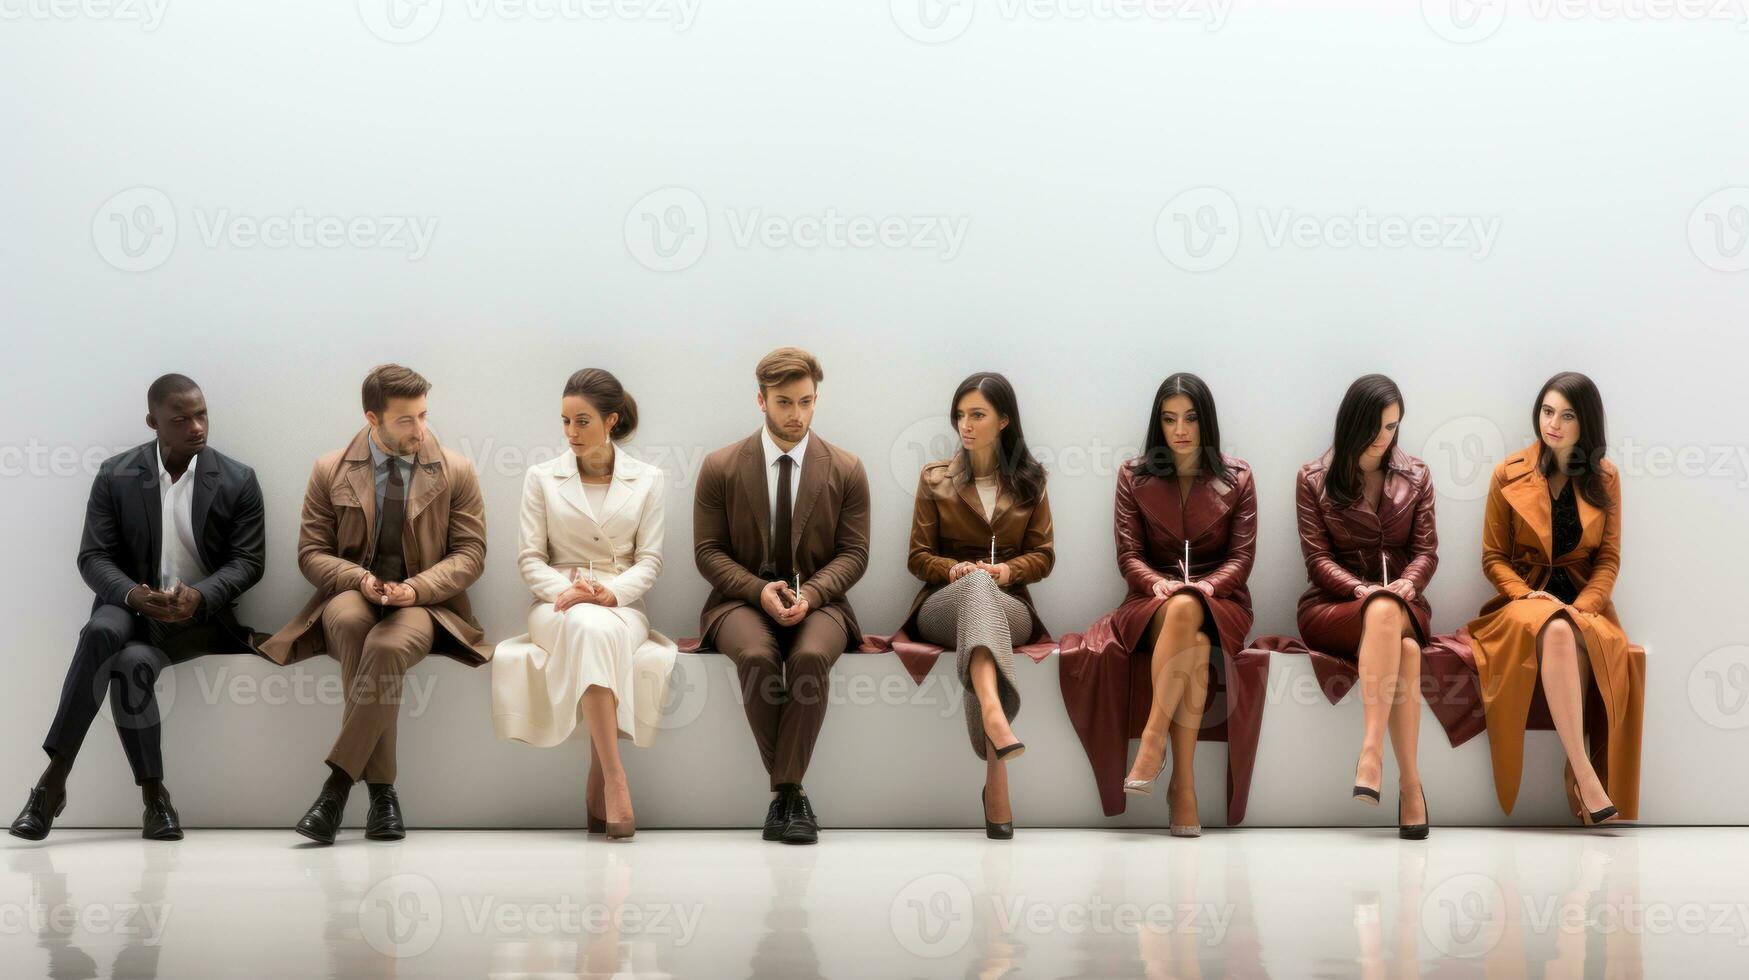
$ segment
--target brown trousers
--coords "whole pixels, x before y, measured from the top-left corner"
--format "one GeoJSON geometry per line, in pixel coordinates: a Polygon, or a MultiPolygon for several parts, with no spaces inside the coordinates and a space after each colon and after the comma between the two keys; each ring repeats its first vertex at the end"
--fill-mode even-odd
{"type": "Polygon", "coordinates": [[[356,782],[393,783],[396,773],[396,734],[404,673],[428,654],[434,639],[435,621],[426,608],[381,606],[370,603],[361,593],[355,590],[334,596],[323,609],[322,620],[328,654],[340,661],[345,697],[341,730],[326,761],[347,773],[356,782]]]}
{"type": "Polygon", "coordinates": [[[830,668],[847,646],[846,633],[833,617],[821,610],[813,610],[796,626],[784,627],[771,620],[761,609],[745,605],[726,614],[717,629],[713,645],[736,665],[747,717],[773,790],[786,783],[801,784],[828,707],[830,668]]]}

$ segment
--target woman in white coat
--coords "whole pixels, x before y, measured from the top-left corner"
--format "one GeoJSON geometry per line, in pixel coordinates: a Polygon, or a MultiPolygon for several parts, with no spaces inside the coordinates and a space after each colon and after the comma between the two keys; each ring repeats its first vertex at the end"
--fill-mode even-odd
{"type": "Polygon", "coordinates": [[[592,745],[586,794],[589,832],[631,838],[635,828],[630,795],[616,740],[629,737],[639,747],[652,743],[677,651],[674,641],[650,628],[641,599],[660,574],[665,474],[614,446],[636,429],[636,404],[611,373],[592,367],[571,375],[562,395],[562,418],[569,451],[527,470],[522,498],[519,567],[535,599],[528,615],[529,633],[499,643],[492,662],[494,727],[498,736],[544,747],[563,743],[583,720],[592,745]]]}

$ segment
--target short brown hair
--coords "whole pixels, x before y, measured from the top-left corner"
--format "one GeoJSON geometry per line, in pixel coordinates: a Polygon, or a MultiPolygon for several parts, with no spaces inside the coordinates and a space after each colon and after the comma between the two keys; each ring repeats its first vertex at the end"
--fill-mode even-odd
{"type": "Polygon", "coordinates": [[[770,352],[761,359],[756,368],[756,376],[761,394],[768,388],[781,385],[809,376],[817,386],[823,379],[823,373],[818,362],[811,353],[796,347],[782,347],[770,352]]]}
{"type": "Polygon", "coordinates": [[[410,368],[393,363],[380,365],[372,369],[363,382],[362,391],[363,410],[381,415],[386,409],[390,399],[397,398],[416,398],[426,395],[431,386],[425,378],[410,368]]]}

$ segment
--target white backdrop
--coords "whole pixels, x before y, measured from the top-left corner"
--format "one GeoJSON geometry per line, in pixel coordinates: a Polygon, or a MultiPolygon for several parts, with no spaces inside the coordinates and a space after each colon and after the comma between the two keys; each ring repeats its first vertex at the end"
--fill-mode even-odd
{"type": "MultiPolygon", "coordinates": [[[[1112,2],[818,4],[628,0],[621,6],[150,1],[112,6],[1,0],[0,317],[9,339],[0,427],[7,673],[0,785],[23,799],[89,597],[73,566],[89,481],[103,455],[145,441],[143,389],[159,372],[184,371],[205,388],[216,447],[255,466],[268,499],[269,573],[241,604],[245,622],[275,630],[309,594],[294,562],[297,512],[310,463],[359,427],[358,382],[371,364],[399,359],[431,378],[434,428],[480,466],[489,517],[489,567],[472,598],[492,639],[522,632],[526,595],[513,560],[521,470],[561,446],[557,394],[572,369],[606,366],[639,398],[643,418],[631,450],[669,469],[667,567],[648,604],[659,629],[691,636],[706,588],[691,563],[691,479],[704,452],[755,431],[753,362],[779,343],[808,346],[826,368],[815,430],[866,460],[874,501],[872,563],[852,597],[867,630],[891,630],[915,589],[903,561],[916,470],[944,447],[946,399],[970,370],[1003,370],[1019,389],[1027,432],[1050,470],[1059,564],[1034,594],[1053,632],[1082,628],[1121,599],[1109,517],[1116,462],[1141,439],[1153,388],[1172,370],[1197,371],[1216,391],[1226,447],[1256,469],[1262,527],[1253,584],[1258,632],[1289,632],[1305,578],[1293,522],[1293,472],[1325,447],[1340,393],[1361,372],[1388,372],[1406,392],[1403,444],[1436,472],[1442,563],[1429,591],[1438,631],[1461,626],[1491,593],[1478,568],[1482,498],[1492,462],[1531,439],[1527,413],[1538,383],[1560,368],[1589,372],[1603,390],[1625,495],[1624,565],[1615,596],[1630,638],[1653,648],[1645,720],[1643,815],[1651,823],[1745,823],[1749,791],[1734,773],[1749,746],[1749,625],[1743,604],[1749,404],[1740,382],[1749,294],[1749,38],[1737,17],[1607,17],[1608,7],[1491,6],[1472,22],[1438,5],[1348,4],[1312,15],[1283,4],[1133,6],[1112,2]]],[[[184,674],[165,725],[169,779],[192,822],[290,822],[315,791],[340,709],[312,687],[283,705],[231,688],[218,670],[184,674]]],[[[482,672],[471,709],[447,699],[443,724],[403,728],[403,780],[419,784],[418,820],[491,792],[504,822],[572,819],[582,749],[542,753],[492,742],[482,672]]],[[[134,822],[138,804],[106,718],[98,721],[74,777],[68,822],[134,822]]],[[[724,761],[757,783],[750,743],[724,761]]],[[[445,662],[422,675],[457,684],[464,672],[445,662]]],[[[1450,751],[1429,729],[1422,755],[1450,751]]]]}

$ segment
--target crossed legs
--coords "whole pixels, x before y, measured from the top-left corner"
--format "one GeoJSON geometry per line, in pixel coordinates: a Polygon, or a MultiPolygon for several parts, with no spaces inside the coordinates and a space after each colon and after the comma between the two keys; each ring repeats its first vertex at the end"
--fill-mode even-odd
{"type": "Polygon", "coordinates": [[[1204,629],[1204,606],[1197,594],[1179,593],[1172,596],[1156,610],[1144,634],[1143,645],[1153,651],[1150,666],[1153,700],[1129,779],[1153,780],[1163,767],[1169,742],[1173,768],[1168,787],[1170,822],[1175,825],[1198,824],[1194,774],[1194,755],[1206,702],[1212,641],[1204,629]]]}
{"type": "Polygon", "coordinates": [[[1426,820],[1418,762],[1418,738],[1421,710],[1420,683],[1421,653],[1406,606],[1394,597],[1376,593],[1363,604],[1361,638],[1357,648],[1358,669],[1364,713],[1364,731],[1354,784],[1377,790],[1382,781],[1382,754],[1387,729],[1398,765],[1401,820],[1406,825],[1426,820]]]}

